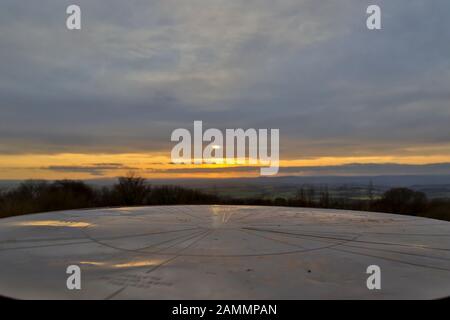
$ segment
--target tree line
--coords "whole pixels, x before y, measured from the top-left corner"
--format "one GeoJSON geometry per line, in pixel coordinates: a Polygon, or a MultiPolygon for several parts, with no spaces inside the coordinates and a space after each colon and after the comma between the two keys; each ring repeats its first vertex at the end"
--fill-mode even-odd
{"type": "Polygon", "coordinates": [[[150,186],[144,178],[132,174],[119,178],[113,186],[97,187],[91,186],[81,181],[65,180],[51,182],[39,181],[26,181],[14,188],[0,192],[0,218],[25,214],[52,211],[87,208],[154,205],[182,205],[205,204],[252,205],[304,207],[370,211],[392,213],[427,217],[450,221],[450,199],[428,199],[424,193],[406,188],[394,188],[385,192],[379,197],[374,197],[372,187],[368,188],[367,197],[358,200],[333,196],[327,186],[314,186],[300,187],[294,196],[284,198],[280,197],[272,199],[259,197],[243,199],[234,199],[192,189],[175,186],[150,186]]]}
{"type": "Polygon", "coordinates": [[[218,197],[195,190],[174,186],[154,186],[148,185],[145,179],[132,175],[120,178],[113,186],[97,187],[91,186],[81,181],[67,180],[56,181],[51,183],[42,181],[25,181],[15,188],[0,192],[0,218],[31,213],[86,208],[153,205],[196,204],[212,204],[218,202],[218,197]]]}

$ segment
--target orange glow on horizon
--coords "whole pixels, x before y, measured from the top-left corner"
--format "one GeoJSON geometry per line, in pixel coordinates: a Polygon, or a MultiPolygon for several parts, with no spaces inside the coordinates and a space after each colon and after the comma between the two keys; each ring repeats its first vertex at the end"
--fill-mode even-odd
{"type": "MultiPolygon", "coordinates": [[[[132,170],[145,178],[227,178],[259,176],[258,170],[250,171],[233,170],[233,167],[239,167],[244,165],[231,165],[224,163],[195,165],[173,164],[168,156],[160,153],[95,154],[72,154],[65,153],[48,155],[42,154],[4,155],[0,157],[0,179],[43,179],[47,180],[62,179],[78,179],[111,178],[123,175],[132,170]],[[215,172],[210,170],[206,172],[196,171],[189,172],[190,169],[201,169],[222,168],[230,168],[225,172],[215,172]]],[[[333,166],[357,163],[384,164],[388,163],[409,164],[424,164],[450,162],[450,155],[404,156],[398,155],[384,156],[321,157],[304,159],[280,160],[280,168],[298,166],[306,167],[319,166],[333,166]]]]}

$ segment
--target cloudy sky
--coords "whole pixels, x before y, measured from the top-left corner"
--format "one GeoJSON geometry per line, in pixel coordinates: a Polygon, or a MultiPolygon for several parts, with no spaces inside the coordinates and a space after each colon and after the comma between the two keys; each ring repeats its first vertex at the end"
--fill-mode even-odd
{"type": "Polygon", "coordinates": [[[73,1],[51,0],[0,0],[0,179],[49,178],[86,178],[117,175],[133,169],[149,177],[238,176],[255,174],[254,168],[195,168],[170,165],[171,133],[176,128],[192,128],[194,120],[202,120],[206,128],[280,128],[281,173],[300,174],[321,172],[345,174],[339,166],[351,164],[378,164],[376,173],[382,173],[383,164],[409,164],[407,171],[425,171],[421,164],[450,163],[450,2],[446,0],[340,0],[151,0],[81,0],[73,1]],[[366,27],[366,7],[375,3],[382,7],[382,31],[369,31],[366,27]],[[66,30],[66,7],[77,3],[82,9],[82,31],[66,30]]]}

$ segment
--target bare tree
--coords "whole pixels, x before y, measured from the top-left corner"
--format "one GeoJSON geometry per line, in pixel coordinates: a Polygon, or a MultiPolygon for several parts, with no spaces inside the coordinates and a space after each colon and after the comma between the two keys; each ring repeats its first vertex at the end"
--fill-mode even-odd
{"type": "Polygon", "coordinates": [[[145,179],[136,175],[134,172],[129,172],[125,177],[121,177],[118,179],[118,183],[114,186],[114,190],[121,205],[140,205],[145,204],[145,201],[150,191],[150,188],[147,184],[145,179]]]}

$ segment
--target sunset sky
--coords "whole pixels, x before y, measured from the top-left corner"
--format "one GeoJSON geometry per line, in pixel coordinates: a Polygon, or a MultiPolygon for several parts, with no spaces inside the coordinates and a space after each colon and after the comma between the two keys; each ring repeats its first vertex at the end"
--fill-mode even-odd
{"type": "Polygon", "coordinates": [[[194,120],[202,120],[205,128],[280,128],[281,175],[334,174],[442,174],[450,171],[450,11],[449,0],[360,1],[272,0],[76,0],[82,11],[82,31],[68,31],[65,25],[66,7],[76,1],[46,0],[34,1],[1,0],[0,8],[0,179],[45,179],[114,177],[133,170],[149,178],[214,177],[258,176],[256,167],[191,166],[171,164],[170,152],[175,143],[170,141],[171,132],[178,128],[192,129],[194,120]],[[382,7],[382,31],[368,31],[365,21],[367,5],[375,3],[382,7]]]}

